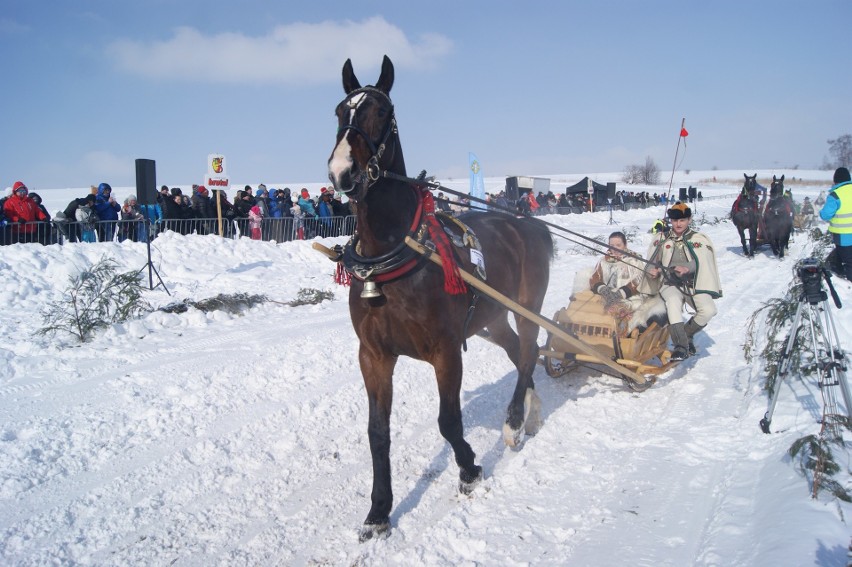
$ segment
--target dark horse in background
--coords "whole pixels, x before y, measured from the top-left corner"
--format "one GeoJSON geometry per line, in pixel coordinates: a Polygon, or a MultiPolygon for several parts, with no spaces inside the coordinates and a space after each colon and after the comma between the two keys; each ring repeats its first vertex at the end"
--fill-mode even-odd
{"type": "Polygon", "coordinates": [[[770,195],[763,214],[763,219],[765,227],[765,239],[770,245],[775,256],[780,259],[784,257],[793,228],[794,213],[791,201],[784,193],[784,175],[779,178],[773,175],[773,179],[770,189],[770,195]]]}
{"type": "MultiPolygon", "coordinates": [[[[361,86],[348,59],[342,71],[345,99],[335,108],[339,126],[334,148],[328,161],[329,177],[335,188],[350,197],[357,220],[356,236],[343,251],[344,264],[353,276],[349,300],[351,320],[360,343],[359,362],[369,402],[368,436],[373,466],[372,506],[360,531],[361,541],[389,533],[392,502],[390,451],[390,423],[394,367],[400,355],[426,361],[434,367],[439,395],[438,424],[441,435],[451,444],[460,472],[459,490],[468,494],[482,478],[482,470],[464,436],[460,397],[462,378],[462,346],[465,339],[485,328],[494,342],[504,349],[517,369],[518,377],[503,430],[505,443],[517,446],[524,433],[534,433],[538,422],[538,403],[532,377],[538,355],[538,325],[515,315],[517,334],[511,328],[506,307],[487,299],[476,303],[471,287],[453,295],[444,290],[446,271],[419,256],[407,260],[410,251],[402,239],[421,230],[421,208],[428,214],[432,198],[424,185],[400,179],[406,172],[390,91],[394,81],[394,67],[386,55],[376,86],[361,86]],[[348,269],[347,254],[358,261],[362,273],[348,269]],[[375,270],[379,275],[387,265],[395,269],[371,281],[375,270]]],[[[554,242],[544,224],[495,212],[469,212],[459,218],[472,229],[481,244],[488,285],[534,312],[540,312],[548,284],[554,242]]],[[[461,269],[474,271],[469,257],[448,246],[461,269]]]]}
{"type": "Polygon", "coordinates": [[[744,255],[753,257],[757,242],[758,225],[760,218],[759,205],[756,193],[757,186],[756,175],[750,176],[744,173],[744,185],[739,195],[732,206],[731,217],[738,231],[744,255]],[[749,237],[747,246],[745,235],[747,230],[749,237]]]}

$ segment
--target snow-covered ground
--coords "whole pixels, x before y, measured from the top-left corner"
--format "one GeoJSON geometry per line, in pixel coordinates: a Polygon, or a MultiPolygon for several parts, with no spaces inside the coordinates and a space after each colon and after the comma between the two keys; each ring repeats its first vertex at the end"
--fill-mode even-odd
{"type": "MultiPolygon", "coordinates": [[[[367,408],[344,289],[332,283],[333,265],[306,242],[276,243],[165,234],[152,244],[153,261],[171,295],[159,288],[146,294],[153,306],[238,292],[266,294],[272,301],[235,316],[220,312],[152,313],[137,321],[114,326],[86,345],[33,335],[42,326],[41,307],[60,296],[70,276],[106,255],[126,270],[143,268],[147,258],[143,244],[14,245],[0,248],[0,565],[565,565],[710,566],[847,565],[851,506],[823,494],[817,501],[786,452],[795,439],[818,432],[823,400],[813,380],[794,378],[784,385],[769,436],[757,426],[767,407],[763,368],[746,364],[742,351],[748,317],[768,299],[782,295],[793,277],[793,263],[810,255],[810,241],[797,233],[787,258],[778,262],[765,248],[753,261],[742,258],[734,226],[725,221],[700,227],[716,244],[724,293],[718,315],[697,339],[700,354],[664,374],[650,390],[633,394],[618,381],[585,368],[555,380],[538,367],[534,376],[543,406],[544,428],[517,450],[505,448],[500,432],[515,379],[512,365],[496,346],[475,338],[468,343],[462,398],[466,435],[484,468],[485,480],[469,498],[457,494],[458,468],[437,427],[437,392],[431,367],[403,358],[395,370],[392,456],[394,500],[390,538],[358,544],[358,529],[368,510],[372,475],[366,431],[367,408]],[[288,306],[303,287],[333,291],[335,298],[317,305],[288,306]]],[[[607,212],[546,217],[550,221],[599,238],[616,229],[635,234],[631,248],[644,253],[660,208],[614,213],[612,226],[607,212]]],[[[725,218],[744,172],[679,172],[673,187],[696,184],[707,198],[695,206],[695,219],[725,218]]],[[[544,313],[548,317],[567,304],[576,271],[593,266],[595,257],[559,237],[544,313]]],[[[785,171],[796,200],[829,187],[831,172],[785,171]]],[[[844,309],[832,308],[844,348],[852,349],[852,285],[834,277],[844,309]]],[[[38,190],[52,213],[88,189],[38,190]]],[[[835,456],[843,470],[837,478],[850,490],[849,431],[835,456]]],[[[584,176],[552,176],[554,193],[584,176]]],[[[617,174],[591,176],[598,181],[618,181],[617,174]]],[[[487,191],[498,189],[503,180],[489,179],[487,191]]],[[[115,189],[120,200],[133,189],[115,189]]],[[[446,185],[465,189],[465,180],[446,185]]]]}

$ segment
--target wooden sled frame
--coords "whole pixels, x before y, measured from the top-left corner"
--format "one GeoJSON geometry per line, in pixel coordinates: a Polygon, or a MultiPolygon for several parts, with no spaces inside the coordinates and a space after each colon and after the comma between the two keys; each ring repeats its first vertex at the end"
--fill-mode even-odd
{"type": "MultiPolygon", "coordinates": [[[[627,334],[626,329],[619,330],[616,320],[605,310],[601,297],[587,289],[574,295],[569,306],[559,310],[554,316],[555,322],[567,332],[599,350],[616,363],[645,376],[655,377],[671,368],[676,362],[671,361],[671,353],[667,348],[669,337],[668,328],[659,326],[654,322],[641,332],[636,328],[627,334]],[[660,364],[652,363],[657,358],[660,364]]],[[[600,365],[601,361],[575,349],[572,345],[562,340],[562,336],[549,334],[546,346],[539,352],[543,356],[546,370],[551,377],[562,376],[581,363],[600,365]]],[[[635,386],[622,375],[628,385],[635,390],[635,386]]]]}

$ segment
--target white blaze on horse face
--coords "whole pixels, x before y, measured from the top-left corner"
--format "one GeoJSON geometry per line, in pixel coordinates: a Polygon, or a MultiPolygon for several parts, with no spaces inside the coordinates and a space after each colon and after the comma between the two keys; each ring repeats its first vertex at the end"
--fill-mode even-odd
{"type": "Polygon", "coordinates": [[[351,154],[352,149],[345,134],[338,143],[334,150],[328,165],[329,173],[333,181],[334,186],[340,188],[340,176],[345,172],[351,169],[353,161],[351,154]]]}
{"type": "MultiPolygon", "coordinates": [[[[351,169],[353,163],[352,152],[352,148],[347,139],[345,134],[338,143],[333,152],[328,166],[329,172],[335,186],[339,186],[340,175],[345,172],[351,169]]],[[[347,103],[349,110],[349,125],[353,124],[358,107],[363,101],[366,96],[366,93],[360,93],[350,99],[347,103]]]]}

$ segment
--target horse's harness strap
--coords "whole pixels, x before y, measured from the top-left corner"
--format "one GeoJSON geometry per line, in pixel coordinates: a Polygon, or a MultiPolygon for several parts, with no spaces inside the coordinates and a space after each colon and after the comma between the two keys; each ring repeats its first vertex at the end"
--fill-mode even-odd
{"type": "MultiPolygon", "coordinates": [[[[480,256],[482,251],[481,245],[473,230],[466,224],[457,218],[442,212],[436,212],[436,217],[438,218],[450,240],[456,247],[461,249],[468,248],[476,251],[480,256]],[[447,227],[448,222],[454,223],[461,231],[461,237],[447,227]]],[[[475,274],[483,281],[487,281],[486,269],[483,262],[472,262],[475,267],[475,274]]]]}
{"type": "MultiPolygon", "coordinates": [[[[360,255],[358,251],[360,242],[356,235],[340,249],[336,260],[342,262],[345,269],[355,278],[362,281],[370,280],[380,284],[402,277],[416,268],[423,257],[403,242],[392,250],[380,256],[368,258],[360,255]]],[[[460,220],[442,213],[436,213],[436,217],[452,244],[458,248],[468,248],[481,252],[481,246],[478,239],[472,229],[460,220]],[[450,221],[462,231],[461,237],[447,226],[450,221]]],[[[418,205],[418,212],[407,235],[434,252],[437,248],[428,238],[428,228],[418,205]]],[[[485,268],[481,263],[474,263],[476,275],[483,281],[487,280],[485,268]]],[[[474,292],[468,318],[469,322],[476,301],[474,292]]]]}
{"type": "MultiPolygon", "coordinates": [[[[339,258],[346,270],[354,277],[362,281],[370,280],[380,283],[401,277],[416,267],[421,256],[405,244],[404,239],[395,247],[387,253],[374,257],[362,257],[358,251],[360,242],[356,233],[346,244],[343,248],[339,258]]],[[[415,191],[417,198],[417,206],[408,235],[420,242],[425,238],[425,232],[423,218],[423,199],[419,191],[415,191]]]]}

